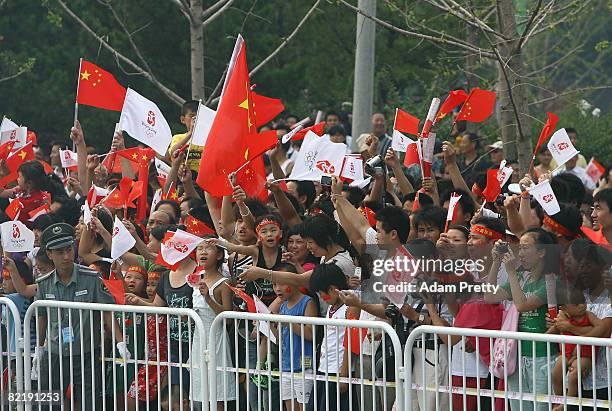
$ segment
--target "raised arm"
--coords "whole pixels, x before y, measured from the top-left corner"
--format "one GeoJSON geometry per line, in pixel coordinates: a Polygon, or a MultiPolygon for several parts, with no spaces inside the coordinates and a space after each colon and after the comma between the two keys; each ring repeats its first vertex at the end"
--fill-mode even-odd
{"type": "Polygon", "coordinates": [[[302,221],[298,213],[295,209],[293,205],[287,196],[285,192],[282,191],[278,183],[272,183],[268,182],[267,187],[272,193],[274,197],[279,211],[284,221],[288,228],[290,228],[298,224],[302,221]]]}
{"type": "Polygon", "coordinates": [[[78,180],[79,180],[82,193],[87,193],[89,186],[87,186],[87,169],[86,165],[88,154],[87,156],[86,144],[84,138],[84,134],[80,122],[77,120],[75,124],[71,129],[71,137],[75,145],[77,154],[77,164],[78,180]]]}
{"type": "Polygon", "coordinates": [[[405,174],[401,166],[398,156],[392,148],[388,148],[385,158],[385,162],[389,168],[393,171],[394,176],[396,177],[399,188],[402,195],[406,195],[414,192],[415,190],[413,186],[408,179],[405,174]]]}
{"type": "Polygon", "coordinates": [[[521,199],[516,195],[507,197],[504,201],[504,206],[506,211],[508,226],[510,230],[515,236],[520,237],[526,230],[525,226],[521,217],[518,207],[519,203],[522,203],[522,199],[521,199]]]}
{"type": "Polygon", "coordinates": [[[449,174],[452,182],[455,189],[460,189],[471,194],[472,197],[477,205],[479,204],[477,196],[473,194],[471,190],[467,185],[460,171],[456,161],[456,153],[454,147],[452,143],[448,141],[444,141],[442,146],[444,159],[445,169],[449,174]]]}

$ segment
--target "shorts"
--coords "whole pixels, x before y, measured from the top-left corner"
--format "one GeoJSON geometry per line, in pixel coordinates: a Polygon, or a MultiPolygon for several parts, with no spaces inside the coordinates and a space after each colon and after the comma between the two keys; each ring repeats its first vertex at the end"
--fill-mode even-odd
{"type": "Polygon", "coordinates": [[[285,378],[285,372],[280,382],[280,392],[281,400],[285,400],[296,399],[298,403],[303,404],[308,403],[314,383],[314,375],[312,370],[307,370],[303,378],[302,373],[296,372],[292,379],[289,375],[285,378]]]}

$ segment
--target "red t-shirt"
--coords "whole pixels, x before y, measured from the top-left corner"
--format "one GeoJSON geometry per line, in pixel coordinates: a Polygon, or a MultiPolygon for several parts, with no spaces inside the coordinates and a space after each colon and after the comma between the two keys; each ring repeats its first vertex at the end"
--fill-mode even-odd
{"type": "MultiPolygon", "coordinates": [[[[570,317],[568,321],[573,325],[578,327],[582,327],[591,325],[591,324],[587,315],[585,315],[581,320],[577,320],[572,317],[570,317]]],[[[588,345],[581,345],[580,356],[583,357],[592,357],[592,346],[588,345]]],[[[576,344],[565,343],[565,358],[571,358],[575,348],[576,348],[576,344]]],[[[568,332],[562,332],[562,335],[575,335],[568,332]]],[[[564,354],[563,353],[561,347],[560,348],[560,355],[564,354]]],[[[596,349],[597,352],[597,346],[596,349]]]]}

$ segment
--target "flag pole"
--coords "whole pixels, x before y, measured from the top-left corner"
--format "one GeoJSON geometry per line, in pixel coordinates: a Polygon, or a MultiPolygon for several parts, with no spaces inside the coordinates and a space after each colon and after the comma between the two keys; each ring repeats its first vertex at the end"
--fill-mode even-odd
{"type": "MultiPolygon", "coordinates": [[[[79,107],[77,97],[80,83],[81,73],[82,64],[83,58],[80,58],[79,63],[79,67],[77,79],[77,85],[75,97],[74,110],[74,114],[73,125],[75,128],[78,120],[78,109],[79,107]]],[[[73,141],[73,147],[72,151],[75,151],[75,145],[73,141]]]]}

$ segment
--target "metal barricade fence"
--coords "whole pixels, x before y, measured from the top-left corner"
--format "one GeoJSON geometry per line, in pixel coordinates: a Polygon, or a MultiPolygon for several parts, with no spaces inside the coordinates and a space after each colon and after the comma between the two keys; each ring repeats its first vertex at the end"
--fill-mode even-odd
{"type": "Polygon", "coordinates": [[[405,392],[405,409],[466,410],[510,409],[514,411],[525,410],[550,410],[561,404],[564,410],[571,406],[581,410],[585,407],[611,410],[612,404],[612,338],[598,338],[431,326],[419,326],[409,335],[404,351],[405,377],[408,382],[405,392]],[[507,356],[511,344],[516,344],[516,367],[514,372],[504,368],[499,379],[490,371],[500,359],[511,368],[511,356],[507,356]],[[570,344],[576,345],[576,359],[566,358],[573,348],[570,344]],[[501,356],[494,354],[496,339],[501,348],[501,356]],[[577,392],[571,396],[572,388],[577,392]]]}
{"type": "MultiPolygon", "coordinates": [[[[24,388],[26,393],[32,392],[34,400],[26,404],[26,409],[61,409],[100,410],[198,409],[197,402],[208,403],[208,375],[204,361],[205,339],[199,337],[206,334],[201,317],[192,309],[166,308],[40,300],[34,302],[27,311],[24,322],[24,337],[27,342],[30,337],[30,322],[36,320],[36,333],[39,345],[44,340],[43,350],[37,346],[32,363],[25,361],[24,388]],[[116,345],[123,341],[129,353],[116,345]]],[[[25,359],[31,356],[31,348],[27,343],[24,348],[25,359]]]]}
{"type": "Polygon", "coordinates": [[[23,395],[23,347],[24,341],[22,337],[21,319],[17,306],[8,298],[4,297],[0,297],[1,328],[5,331],[0,334],[0,410],[2,411],[16,408],[20,410],[24,407],[13,400],[16,396],[23,395]]]}
{"type": "Polygon", "coordinates": [[[402,353],[399,338],[391,326],[384,321],[370,321],[231,312],[223,312],[215,318],[209,335],[210,409],[216,411],[218,405],[226,410],[234,392],[237,410],[282,410],[284,404],[286,410],[391,410],[394,405],[396,410],[404,410],[403,400],[402,353]]]}

